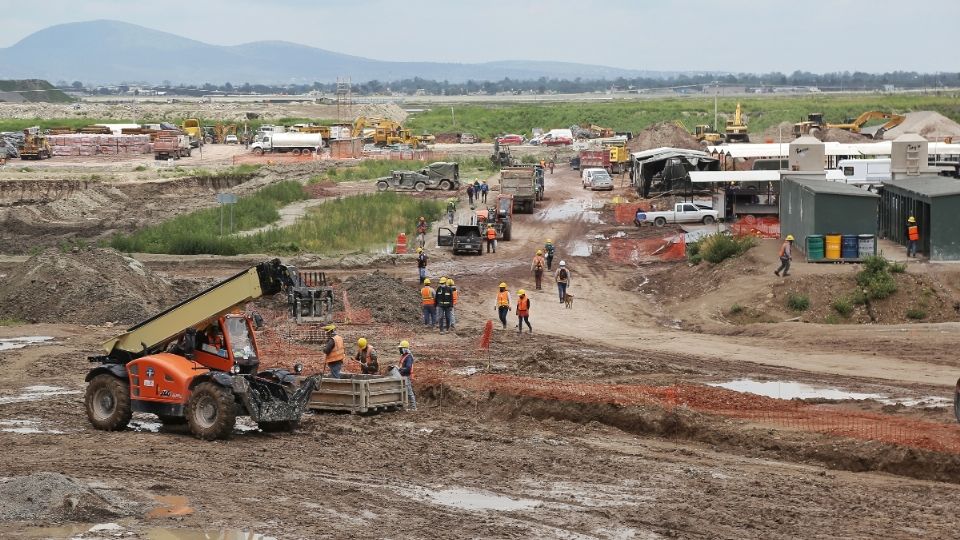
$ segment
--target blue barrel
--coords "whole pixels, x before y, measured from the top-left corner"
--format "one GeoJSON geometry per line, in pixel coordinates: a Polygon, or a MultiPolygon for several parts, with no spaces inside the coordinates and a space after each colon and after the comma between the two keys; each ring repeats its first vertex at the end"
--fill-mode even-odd
{"type": "Polygon", "coordinates": [[[874,235],[870,234],[862,234],[858,236],[859,250],[859,257],[862,259],[866,257],[875,255],[876,251],[876,241],[874,235]]]}
{"type": "Polygon", "coordinates": [[[857,235],[842,235],[841,240],[841,258],[846,259],[855,259],[859,258],[859,239],[857,235]]]}
{"type": "Polygon", "coordinates": [[[808,260],[813,261],[824,259],[824,239],[823,235],[809,235],[806,239],[807,244],[806,255],[808,260]]]}

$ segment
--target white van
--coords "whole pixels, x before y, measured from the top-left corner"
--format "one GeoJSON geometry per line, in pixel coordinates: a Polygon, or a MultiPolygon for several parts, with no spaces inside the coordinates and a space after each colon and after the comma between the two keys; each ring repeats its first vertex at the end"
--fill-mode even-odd
{"type": "Polygon", "coordinates": [[[843,172],[846,184],[879,184],[882,182],[891,180],[891,174],[890,169],[891,163],[891,159],[887,158],[880,158],[876,159],[846,159],[838,161],[838,169],[843,172]]]}
{"type": "Polygon", "coordinates": [[[584,188],[590,188],[592,185],[592,177],[597,174],[602,173],[609,176],[609,173],[603,168],[598,168],[594,167],[592,168],[587,168],[582,170],[581,173],[582,184],[584,188]]]}

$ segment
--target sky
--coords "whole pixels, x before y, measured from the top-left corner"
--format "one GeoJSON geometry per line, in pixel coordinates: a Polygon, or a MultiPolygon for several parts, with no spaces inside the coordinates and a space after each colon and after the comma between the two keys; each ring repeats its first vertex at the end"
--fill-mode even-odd
{"type": "Polygon", "coordinates": [[[373,59],[400,61],[480,62],[500,60],[544,60],[576,62],[642,70],[762,72],[907,71],[960,71],[956,55],[949,52],[960,24],[960,1],[952,0],[663,0],[303,0],[44,0],[42,9],[4,9],[0,47],[10,46],[35,31],[57,24],[98,19],[112,19],[142,25],[210,43],[228,45],[263,40],[283,40],[373,59]]]}

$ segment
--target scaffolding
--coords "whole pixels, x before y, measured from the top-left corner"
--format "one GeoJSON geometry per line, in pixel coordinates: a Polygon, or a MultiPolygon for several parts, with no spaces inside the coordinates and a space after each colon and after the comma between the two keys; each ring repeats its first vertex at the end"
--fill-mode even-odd
{"type": "Polygon", "coordinates": [[[337,119],[340,124],[351,123],[354,121],[352,108],[353,104],[352,99],[352,86],[351,77],[338,77],[336,83],[336,91],[337,119]]]}

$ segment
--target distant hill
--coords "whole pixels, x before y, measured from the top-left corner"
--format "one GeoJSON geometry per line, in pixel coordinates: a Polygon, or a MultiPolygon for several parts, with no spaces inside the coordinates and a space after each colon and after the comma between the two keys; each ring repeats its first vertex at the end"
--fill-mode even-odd
{"type": "Polygon", "coordinates": [[[41,102],[64,103],[73,101],[74,100],[45,80],[33,79],[25,80],[0,80],[0,102],[41,102]]]}
{"type": "Polygon", "coordinates": [[[52,26],[34,33],[10,47],[0,49],[0,78],[40,78],[102,84],[129,82],[162,83],[239,83],[266,84],[332,82],[339,76],[350,76],[355,83],[376,80],[387,81],[418,77],[430,80],[446,80],[451,82],[499,80],[506,78],[528,80],[541,78],[594,79],[625,77],[662,77],[673,73],[630,70],[602,66],[571,63],[517,60],[474,64],[424,62],[388,62],[358,57],[283,41],[264,41],[232,46],[214,45],[119,21],[100,20],[52,26]]]}

